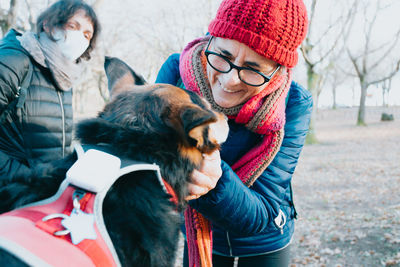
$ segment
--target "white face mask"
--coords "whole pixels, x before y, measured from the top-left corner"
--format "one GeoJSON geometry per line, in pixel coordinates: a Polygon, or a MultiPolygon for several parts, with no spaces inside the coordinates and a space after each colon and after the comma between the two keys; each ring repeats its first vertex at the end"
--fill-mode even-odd
{"type": "Polygon", "coordinates": [[[62,54],[71,61],[75,61],[77,59],[85,52],[89,45],[89,41],[84,37],[84,33],[82,31],[74,30],[56,30],[53,36],[56,42],[59,47],[62,54]]]}

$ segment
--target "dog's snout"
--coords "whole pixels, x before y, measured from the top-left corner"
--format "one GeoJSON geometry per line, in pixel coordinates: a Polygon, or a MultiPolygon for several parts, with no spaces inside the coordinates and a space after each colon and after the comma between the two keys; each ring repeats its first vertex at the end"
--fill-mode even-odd
{"type": "Polygon", "coordinates": [[[226,141],[229,132],[228,119],[225,115],[221,113],[217,113],[217,121],[211,124],[210,125],[210,136],[214,138],[218,144],[221,144],[226,141]]]}

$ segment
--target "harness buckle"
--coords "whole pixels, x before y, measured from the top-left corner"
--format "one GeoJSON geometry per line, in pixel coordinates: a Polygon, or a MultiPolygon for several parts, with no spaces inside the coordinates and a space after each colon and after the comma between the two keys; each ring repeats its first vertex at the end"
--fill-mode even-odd
{"type": "Polygon", "coordinates": [[[53,235],[58,236],[62,236],[70,234],[71,240],[74,245],[78,244],[85,239],[91,239],[93,240],[97,238],[97,235],[94,226],[94,215],[92,214],[86,213],[80,209],[81,205],[79,200],[87,193],[81,190],[75,190],[72,197],[73,199],[73,208],[69,216],[65,214],[60,213],[56,213],[45,216],[41,221],[46,221],[58,218],[62,218],[61,225],[66,229],[54,232],[53,235]]]}

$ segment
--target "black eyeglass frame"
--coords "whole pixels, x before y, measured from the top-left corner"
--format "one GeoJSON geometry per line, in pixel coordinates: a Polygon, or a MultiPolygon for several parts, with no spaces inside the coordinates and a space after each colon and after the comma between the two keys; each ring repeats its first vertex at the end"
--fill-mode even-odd
{"type": "Polygon", "coordinates": [[[218,53],[208,50],[209,47],[212,39],[214,39],[212,35],[208,42],[207,46],[204,52],[206,56],[208,64],[215,70],[222,73],[229,73],[233,68],[237,70],[239,79],[244,83],[251,86],[255,86],[256,87],[261,86],[270,81],[277,71],[280,69],[281,65],[279,63],[276,69],[270,74],[272,75],[267,75],[252,68],[247,67],[243,67],[237,66],[231,62],[228,58],[218,53]],[[264,78],[264,82],[263,82],[259,84],[252,84],[245,81],[241,78],[240,73],[241,70],[247,70],[252,71],[260,75],[264,78]],[[229,64],[230,68],[228,71],[222,71],[213,66],[210,62],[209,57],[210,54],[214,55],[219,57],[225,61],[229,64]]]}

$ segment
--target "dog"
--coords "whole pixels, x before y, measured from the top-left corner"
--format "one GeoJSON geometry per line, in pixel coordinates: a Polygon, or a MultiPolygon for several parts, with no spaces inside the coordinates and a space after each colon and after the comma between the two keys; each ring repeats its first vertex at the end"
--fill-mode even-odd
{"type": "MultiPolygon", "coordinates": [[[[227,120],[224,115],[213,110],[208,102],[191,92],[167,84],[145,85],[136,85],[145,83],[143,78],[135,73],[127,64],[116,58],[106,58],[105,66],[111,98],[96,118],[86,119],[76,125],[75,139],[84,145],[98,148],[120,159],[144,162],[157,165],[164,180],[176,196],[176,204],[170,201],[172,192],[167,193],[164,186],[152,171],[137,171],[125,174],[114,182],[106,194],[102,207],[104,223],[121,265],[126,266],[173,266],[177,247],[181,218],[179,213],[186,205],[185,199],[188,195],[187,185],[193,170],[200,167],[203,161],[203,154],[209,154],[220,148],[220,144],[227,138],[228,130],[227,120]]],[[[49,197],[56,193],[67,173],[77,161],[77,152],[64,159],[57,161],[46,171],[45,177],[16,178],[8,184],[3,184],[0,191],[1,208],[2,212],[49,197]]],[[[31,265],[2,248],[0,252],[0,265],[5,266],[26,266],[31,265]]]]}

